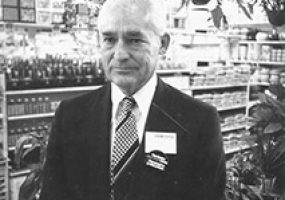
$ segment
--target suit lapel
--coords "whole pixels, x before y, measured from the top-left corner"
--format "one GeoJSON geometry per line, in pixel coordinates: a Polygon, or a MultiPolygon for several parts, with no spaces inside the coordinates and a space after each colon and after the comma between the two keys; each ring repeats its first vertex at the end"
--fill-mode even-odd
{"type": "Polygon", "coordinates": [[[87,134],[89,139],[88,138],[88,143],[90,152],[88,152],[90,156],[89,158],[90,172],[89,170],[90,178],[89,182],[90,190],[91,195],[96,189],[100,191],[107,194],[109,189],[109,170],[105,170],[109,168],[110,152],[110,139],[111,107],[110,88],[110,84],[108,84],[99,89],[100,91],[94,99],[94,101],[90,108],[88,112],[87,118],[86,127],[90,127],[87,134]]]}

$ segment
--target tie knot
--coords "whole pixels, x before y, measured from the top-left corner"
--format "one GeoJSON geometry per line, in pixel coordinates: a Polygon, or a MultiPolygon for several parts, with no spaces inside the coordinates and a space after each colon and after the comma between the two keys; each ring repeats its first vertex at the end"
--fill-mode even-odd
{"type": "Polygon", "coordinates": [[[121,102],[122,110],[126,111],[127,112],[131,110],[132,110],[132,109],[136,104],[136,102],[134,98],[130,96],[127,96],[126,98],[125,96],[121,102]]]}

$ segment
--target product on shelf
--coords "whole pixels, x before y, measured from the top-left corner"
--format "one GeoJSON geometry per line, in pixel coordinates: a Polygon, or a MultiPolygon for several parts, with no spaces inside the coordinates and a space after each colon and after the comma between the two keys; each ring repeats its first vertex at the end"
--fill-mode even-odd
{"type": "Polygon", "coordinates": [[[232,153],[237,152],[241,150],[243,150],[250,147],[249,145],[243,138],[249,135],[249,132],[245,130],[240,130],[236,131],[232,131],[227,133],[228,134],[223,134],[223,136],[224,142],[223,140],[224,148],[226,153],[232,153]]]}
{"type": "Polygon", "coordinates": [[[95,85],[99,85],[105,82],[103,71],[101,64],[99,60],[85,61],[75,59],[71,59],[63,58],[60,56],[57,57],[49,56],[45,59],[41,59],[37,58],[33,59],[31,58],[27,60],[17,58],[8,60],[8,64],[6,70],[5,68],[7,83],[7,90],[13,90],[32,89],[39,88],[62,87],[78,86],[95,85]]]}
{"type": "Polygon", "coordinates": [[[281,68],[263,67],[259,67],[255,72],[252,79],[253,82],[269,84],[274,85],[281,84],[279,83],[284,84],[285,82],[285,70],[284,70],[281,68]]]}
{"type": "Polygon", "coordinates": [[[55,111],[59,103],[59,101],[50,101],[49,97],[47,96],[40,96],[36,97],[26,97],[10,98],[8,99],[7,112],[8,116],[12,116],[25,115],[34,114],[51,113],[55,111]]]}
{"type": "Polygon", "coordinates": [[[242,65],[238,66],[232,66],[216,67],[212,66],[205,69],[201,68],[194,72],[192,76],[191,77],[191,86],[203,86],[224,85],[234,85],[247,83],[249,81],[250,71],[250,66],[246,65],[242,65]]]}
{"type": "Polygon", "coordinates": [[[270,42],[258,43],[248,42],[250,43],[242,43],[234,47],[239,49],[234,49],[233,52],[238,52],[238,56],[235,54],[232,55],[232,59],[236,60],[237,59],[242,61],[246,61],[273,62],[285,62],[285,46],[282,42],[282,44],[270,44],[270,42]]]}
{"type": "Polygon", "coordinates": [[[227,108],[231,107],[240,106],[245,106],[246,104],[246,91],[236,91],[232,92],[208,93],[210,92],[206,93],[194,95],[194,97],[201,100],[202,101],[206,102],[215,106],[219,109],[227,108]]]}
{"type": "Polygon", "coordinates": [[[223,132],[223,130],[240,129],[241,127],[245,128],[246,118],[244,113],[238,113],[236,114],[225,114],[221,115],[221,128],[223,132]]]}
{"type": "Polygon", "coordinates": [[[8,145],[11,149],[11,147],[15,147],[16,141],[20,139],[21,137],[33,132],[35,132],[40,136],[47,137],[50,131],[51,125],[51,123],[46,121],[32,121],[28,123],[22,123],[19,125],[14,126],[16,127],[11,127],[8,132],[8,145]]]}

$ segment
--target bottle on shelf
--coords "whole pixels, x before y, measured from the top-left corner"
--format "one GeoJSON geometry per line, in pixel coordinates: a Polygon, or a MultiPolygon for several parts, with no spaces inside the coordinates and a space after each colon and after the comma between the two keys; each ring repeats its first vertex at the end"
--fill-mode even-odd
{"type": "MultiPolygon", "coordinates": [[[[24,69],[23,86],[24,88],[22,89],[28,89],[32,88],[33,84],[34,72],[33,68],[34,62],[32,58],[30,58],[27,63],[26,61],[23,67],[24,69]]],[[[18,66],[21,67],[21,65],[18,66]]],[[[20,86],[19,89],[21,89],[20,86]]]]}

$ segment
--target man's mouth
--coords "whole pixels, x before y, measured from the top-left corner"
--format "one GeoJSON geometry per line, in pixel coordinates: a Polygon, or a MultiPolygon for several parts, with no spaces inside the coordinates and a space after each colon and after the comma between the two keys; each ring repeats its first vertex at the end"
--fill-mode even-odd
{"type": "Polygon", "coordinates": [[[136,68],[130,67],[114,67],[113,70],[121,72],[125,72],[134,71],[136,70],[136,68]]]}

